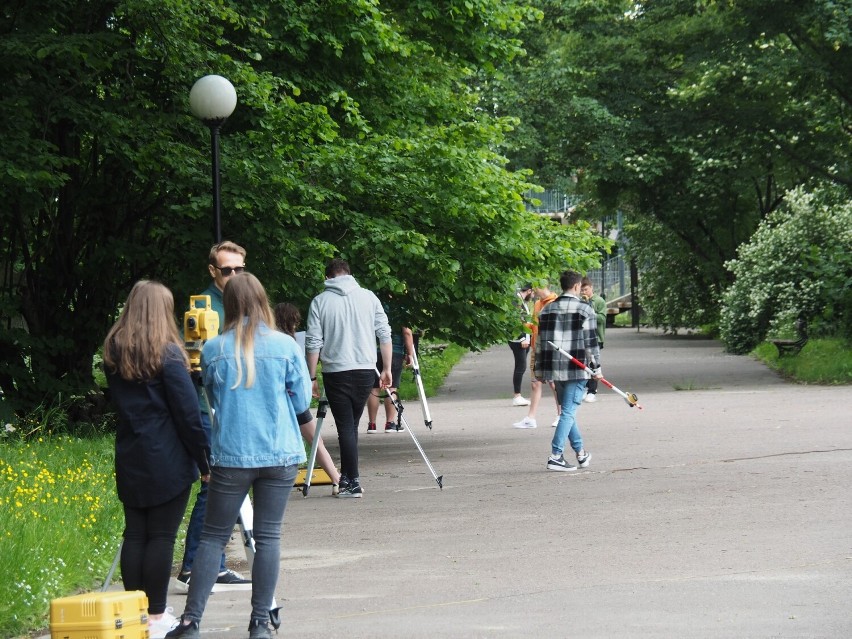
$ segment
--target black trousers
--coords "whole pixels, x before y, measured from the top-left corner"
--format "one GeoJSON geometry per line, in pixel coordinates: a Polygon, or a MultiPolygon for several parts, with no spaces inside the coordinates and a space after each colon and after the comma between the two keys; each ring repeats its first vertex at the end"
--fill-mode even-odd
{"type": "Polygon", "coordinates": [[[509,341],[509,345],[514,357],[514,367],[512,381],[515,395],[521,393],[521,388],[523,377],[527,368],[527,364],[529,352],[529,348],[522,348],[520,342],[516,341],[509,341]]]}
{"type": "Polygon", "coordinates": [[[144,590],[148,599],[148,612],[153,615],[161,614],[166,610],[167,593],[172,567],[174,546],[179,526],[183,518],[191,491],[191,485],[167,503],[145,508],[138,508],[124,505],[125,524],[124,539],[120,559],[122,577],[125,590],[144,590]]]}
{"type": "MultiPolygon", "coordinates": [[[[587,382],[586,390],[590,394],[596,394],[598,387],[598,379],[590,378],[587,382]]],[[[599,345],[600,350],[603,350],[603,344],[599,345]]]]}
{"type": "Polygon", "coordinates": [[[327,373],[323,373],[324,390],[337,428],[341,459],[341,475],[351,480],[359,479],[358,452],[358,426],[368,398],[373,388],[376,373],[375,369],[364,369],[327,373]]]}

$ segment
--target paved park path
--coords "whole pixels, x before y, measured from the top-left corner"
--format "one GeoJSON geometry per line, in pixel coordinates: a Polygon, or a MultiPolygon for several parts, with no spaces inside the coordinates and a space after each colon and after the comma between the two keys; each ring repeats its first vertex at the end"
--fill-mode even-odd
{"type": "MultiPolygon", "coordinates": [[[[751,358],[725,354],[718,342],[690,336],[667,336],[652,330],[610,329],[603,355],[604,374],[620,388],[637,393],[644,410],[631,409],[614,393],[601,385],[598,403],[582,405],[577,415],[593,462],[576,474],[545,471],[555,410],[551,396],[543,398],[537,430],[512,429],[527,409],[510,406],[512,356],[507,345],[464,357],[437,396],[429,401],[434,427],[425,429],[418,401],[407,401],[405,414],[445,486],[440,491],[407,433],[361,435],[362,500],[334,500],[328,486],[315,486],[306,500],[294,491],[286,516],[278,597],[284,607],[281,637],[574,637],[687,638],[852,637],[852,387],[812,387],[789,384],[751,358]]],[[[214,593],[202,624],[203,638],[247,637],[249,592],[214,593]]],[[[337,453],[336,433],[330,422],[323,435],[334,457],[337,453]]],[[[185,597],[171,593],[169,602],[180,614],[185,597]]]]}

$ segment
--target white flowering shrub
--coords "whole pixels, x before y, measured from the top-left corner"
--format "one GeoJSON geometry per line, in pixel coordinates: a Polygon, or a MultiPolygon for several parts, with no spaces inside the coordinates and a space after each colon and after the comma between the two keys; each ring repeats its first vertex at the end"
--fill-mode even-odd
{"type": "Polygon", "coordinates": [[[819,332],[852,338],[852,200],[840,188],[825,186],[810,192],[801,187],[787,193],[784,205],[772,213],[761,223],[749,242],[738,248],[737,258],[725,264],[735,277],[734,284],[723,293],[720,326],[721,337],[730,351],[737,353],[749,352],[768,336],[793,337],[795,320],[801,312],[808,320],[813,335],[819,332]]]}

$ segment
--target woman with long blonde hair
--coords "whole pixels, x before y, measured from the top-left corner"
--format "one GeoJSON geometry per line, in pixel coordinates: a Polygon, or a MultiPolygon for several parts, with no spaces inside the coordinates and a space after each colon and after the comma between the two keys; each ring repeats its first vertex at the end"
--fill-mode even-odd
{"type": "Polygon", "coordinates": [[[211,441],[211,474],[205,518],[181,623],[167,635],[192,639],[199,636],[199,626],[209,595],[217,577],[220,557],[229,539],[241,505],[250,489],[253,495],[255,556],[252,568],[252,610],[249,625],[249,639],[270,639],[269,616],[279,572],[281,527],[289,495],[293,487],[299,465],[306,457],[296,416],[308,409],[311,399],[311,382],[304,356],[293,338],[275,330],[275,323],[265,290],[256,277],[247,272],[230,277],[223,291],[224,325],[222,334],[208,341],[203,348],[201,360],[203,383],[214,412],[211,441]]]}
{"type": "Polygon", "coordinates": [[[175,539],[195,480],[208,474],[206,437],[202,429],[196,390],[190,376],[188,359],[175,324],[173,295],[164,285],[143,279],[134,285],[118,319],[107,335],[103,348],[104,365],[111,397],[119,416],[115,447],[115,466],[117,491],[124,508],[125,529],[121,555],[121,571],[125,590],[143,590],[149,598],[149,636],[160,639],[177,621],[166,606],[175,539]]]}

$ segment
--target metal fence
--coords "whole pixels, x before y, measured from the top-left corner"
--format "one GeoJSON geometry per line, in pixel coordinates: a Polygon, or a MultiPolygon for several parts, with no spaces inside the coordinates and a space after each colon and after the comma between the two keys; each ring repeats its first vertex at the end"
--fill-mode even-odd
{"type": "MultiPolygon", "coordinates": [[[[609,302],[629,295],[631,291],[629,266],[623,256],[622,249],[619,249],[619,254],[605,260],[600,268],[590,270],[587,274],[594,284],[595,291],[609,302]]],[[[565,223],[572,209],[579,204],[581,198],[577,195],[555,189],[551,189],[538,193],[529,190],[524,195],[527,210],[543,215],[548,215],[565,223]],[[541,201],[539,205],[532,204],[533,199],[541,201]]],[[[617,228],[620,234],[621,228],[621,215],[619,211],[617,219],[617,228]]],[[[604,222],[605,226],[612,218],[608,218],[604,222]]]]}
{"type": "Polygon", "coordinates": [[[591,269],[586,275],[593,281],[596,292],[609,302],[616,299],[630,294],[630,279],[629,266],[621,254],[604,261],[600,269],[591,269]]]}
{"type": "Polygon", "coordinates": [[[578,195],[566,193],[560,190],[548,190],[538,193],[531,191],[526,192],[524,195],[525,204],[528,211],[534,212],[545,215],[560,214],[565,214],[569,213],[571,209],[579,203],[580,199],[578,195]],[[532,201],[533,199],[541,201],[540,205],[534,205],[532,201]]]}

